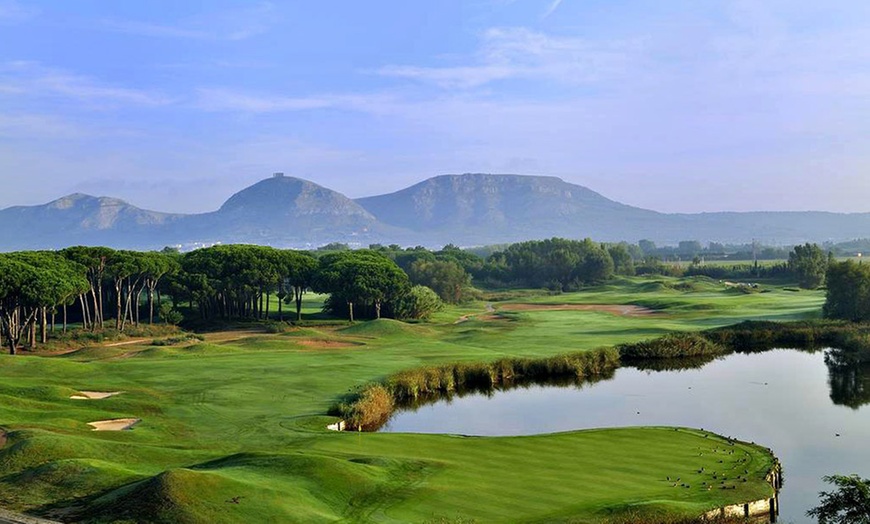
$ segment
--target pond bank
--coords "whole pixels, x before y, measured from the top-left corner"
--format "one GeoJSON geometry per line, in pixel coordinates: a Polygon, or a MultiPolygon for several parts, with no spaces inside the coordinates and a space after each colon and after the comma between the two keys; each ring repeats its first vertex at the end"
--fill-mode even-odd
{"type": "Polygon", "coordinates": [[[771,486],[774,491],[773,497],[742,503],[728,505],[706,512],[702,518],[708,520],[738,518],[751,519],[759,524],[775,523],[779,514],[779,500],[778,493],[782,483],[782,467],[777,459],[774,465],[765,479],[771,486]]]}

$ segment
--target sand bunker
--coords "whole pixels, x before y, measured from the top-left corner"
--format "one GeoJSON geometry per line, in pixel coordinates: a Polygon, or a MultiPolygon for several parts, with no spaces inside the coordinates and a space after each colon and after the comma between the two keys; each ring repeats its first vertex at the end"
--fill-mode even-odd
{"type": "Polygon", "coordinates": [[[116,419],[90,422],[87,424],[94,427],[93,431],[119,431],[131,429],[136,424],[142,420],[138,418],[122,418],[120,419],[116,419]]]}
{"type": "Polygon", "coordinates": [[[655,314],[655,310],[635,305],[615,305],[593,304],[506,304],[501,307],[507,311],[551,311],[562,310],[585,311],[600,311],[622,316],[644,316],[655,314]]]}
{"type": "Polygon", "coordinates": [[[123,392],[118,391],[112,392],[84,391],[80,391],[78,395],[72,395],[69,399],[82,400],[99,400],[111,397],[117,395],[123,392]]]}

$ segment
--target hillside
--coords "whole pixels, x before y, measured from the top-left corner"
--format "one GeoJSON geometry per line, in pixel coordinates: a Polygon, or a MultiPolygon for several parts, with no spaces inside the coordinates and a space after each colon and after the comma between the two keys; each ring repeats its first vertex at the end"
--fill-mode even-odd
{"type": "Polygon", "coordinates": [[[188,242],[194,239],[227,242],[263,243],[278,245],[297,244],[316,244],[339,240],[346,241],[358,237],[362,239],[369,238],[379,227],[377,219],[352,200],[337,192],[303,179],[280,175],[274,175],[234,194],[215,212],[187,217],[180,225],[188,242]]]}
{"type": "Polygon", "coordinates": [[[509,241],[545,236],[588,237],[604,239],[624,238],[641,230],[646,232],[645,223],[661,219],[662,214],[625,205],[608,199],[585,187],[568,183],[556,177],[509,175],[466,174],[437,176],[395,193],[358,199],[359,203],[380,220],[388,224],[401,225],[421,234],[435,235],[447,241],[453,236],[481,243],[509,241]]]}
{"type": "Polygon", "coordinates": [[[106,197],[98,197],[77,193],[58,199],[43,205],[11,207],[0,211],[0,249],[6,250],[51,248],[77,244],[102,244],[133,248],[149,244],[152,238],[171,233],[169,227],[185,216],[141,209],[119,199],[106,197]]]}
{"type": "Polygon", "coordinates": [[[667,214],[625,205],[607,198],[587,188],[548,176],[473,174],[437,176],[393,193],[351,200],[344,195],[307,180],[278,174],[233,194],[216,212],[188,215],[163,213],[141,209],[118,199],[74,194],[43,205],[11,207],[0,211],[0,250],[57,248],[77,244],[99,244],[122,248],[153,249],[176,244],[189,247],[220,242],[254,243],[285,247],[314,247],[334,241],[364,246],[373,243],[394,243],[402,245],[478,245],[553,237],[584,238],[606,241],[649,239],[659,244],[676,244],[680,239],[740,243],[755,240],[770,244],[836,241],[870,237],[870,213],[846,214],[819,212],[779,212],[667,214]]]}

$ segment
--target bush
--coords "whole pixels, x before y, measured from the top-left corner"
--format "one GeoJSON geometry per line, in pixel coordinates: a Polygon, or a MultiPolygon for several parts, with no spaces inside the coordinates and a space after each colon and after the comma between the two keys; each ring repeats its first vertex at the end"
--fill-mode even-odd
{"type": "Polygon", "coordinates": [[[426,319],[433,313],[439,310],[443,307],[442,299],[431,289],[425,286],[419,285],[414,285],[409,292],[399,299],[395,307],[396,317],[400,319],[426,319]]]}
{"type": "Polygon", "coordinates": [[[712,341],[700,334],[694,333],[677,333],[663,336],[655,339],[634,343],[624,344],[617,346],[621,358],[626,359],[673,358],[694,357],[716,355],[726,352],[726,348],[720,344],[712,341]]]}
{"type": "Polygon", "coordinates": [[[197,342],[205,340],[203,336],[190,333],[186,333],[181,335],[160,339],[156,339],[151,341],[150,345],[159,347],[164,346],[172,346],[189,342],[197,342]]]}
{"type": "Polygon", "coordinates": [[[268,320],[263,322],[264,329],[267,333],[278,334],[288,332],[291,328],[290,324],[286,322],[282,322],[276,321],[268,320]]]}
{"type": "Polygon", "coordinates": [[[387,420],[392,413],[394,408],[393,398],[384,386],[377,384],[373,384],[364,388],[353,402],[340,404],[333,410],[333,414],[342,417],[350,429],[369,430],[377,429],[387,420]]]}
{"type": "Polygon", "coordinates": [[[183,322],[184,318],[181,312],[173,308],[171,304],[167,303],[161,303],[159,309],[159,317],[164,323],[172,325],[177,325],[183,322]]]}

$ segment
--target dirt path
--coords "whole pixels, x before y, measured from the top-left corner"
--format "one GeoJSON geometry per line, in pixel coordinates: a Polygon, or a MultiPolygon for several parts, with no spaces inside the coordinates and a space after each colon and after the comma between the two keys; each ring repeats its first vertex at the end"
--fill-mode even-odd
{"type": "Polygon", "coordinates": [[[104,347],[114,347],[128,345],[137,344],[141,343],[146,342],[151,339],[132,339],[134,340],[129,340],[107,344],[104,344],[104,347]]]}
{"type": "MultiPolygon", "coordinates": [[[[478,316],[479,314],[476,313],[472,314],[468,314],[460,316],[453,324],[458,324],[463,323],[469,320],[478,316]]],[[[488,313],[487,317],[490,317],[495,311],[495,309],[492,303],[487,303],[485,306],[486,313],[488,313]]],[[[483,318],[488,319],[490,318],[483,318]]]]}
{"type": "Polygon", "coordinates": [[[235,341],[254,336],[269,334],[265,330],[257,328],[250,329],[238,330],[219,331],[208,333],[201,333],[206,342],[215,343],[219,343],[235,341]]]}

